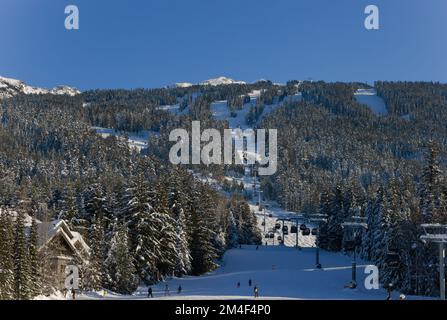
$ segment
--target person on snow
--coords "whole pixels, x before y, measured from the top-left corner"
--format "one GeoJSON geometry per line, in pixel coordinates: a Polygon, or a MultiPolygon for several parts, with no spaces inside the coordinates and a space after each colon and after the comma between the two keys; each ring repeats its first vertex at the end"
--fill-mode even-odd
{"type": "Polygon", "coordinates": [[[170,296],[170,293],[168,284],[166,284],[165,287],[165,291],[164,295],[166,296],[170,296]]]}
{"type": "Polygon", "coordinates": [[[257,285],[255,285],[254,290],[254,298],[258,298],[259,296],[259,289],[257,285]]]}
{"type": "Polygon", "coordinates": [[[240,288],[241,285],[240,282],[237,282],[237,288],[240,288]]]}
{"type": "Polygon", "coordinates": [[[181,294],[182,290],[181,284],[180,286],[179,284],[178,290],[178,294],[181,294]]]}
{"type": "Polygon", "coordinates": [[[250,278],[248,283],[249,285],[250,288],[252,285],[252,281],[250,278]]]}
{"type": "Polygon", "coordinates": [[[394,285],[391,283],[387,284],[383,287],[387,290],[388,295],[386,299],[387,300],[392,300],[392,294],[391,296],[393,289],[394,285]]]}
{"type": "Polygon", "coordinates": [[[72,295],[72,299],[75,300],[76,298],[76,292],[74,288],[72,288],[71,291],[72,295]]]}
{"type": "Polygon", "coordinates": [[[148,298],[153,298],[153,294],[152,287],[149,287],[148,290],[148,298]]]}

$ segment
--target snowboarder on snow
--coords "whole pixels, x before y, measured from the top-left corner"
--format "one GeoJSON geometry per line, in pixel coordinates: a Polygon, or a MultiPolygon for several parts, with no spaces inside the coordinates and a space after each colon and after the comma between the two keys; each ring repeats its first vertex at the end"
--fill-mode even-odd
{"type": "Polygon", "coordinates": [[[181,284],[180,286],[179,284],[178,290],[178,294],[181,294],[182,290],[181,284]]]}
{"type": "Polygon", "coordinates": [[[148,298],[153,298],[153,296],[152,287],[149,287],[148,290],[148,298]]]}

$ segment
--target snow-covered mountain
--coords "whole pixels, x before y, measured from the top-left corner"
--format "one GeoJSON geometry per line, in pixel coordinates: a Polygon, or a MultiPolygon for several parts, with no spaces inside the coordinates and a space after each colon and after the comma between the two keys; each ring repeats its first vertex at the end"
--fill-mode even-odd
{"type": "Polygon", "coordinates": [[[180,88],[187,88],[196,85],[200,85],[207,86],[205,85],[214,86],[224,85],[237,84],[246,84],[246,82],[242,81],[238,81],[233,79],[222,76],[220,77],[206,80],[201,82],[197,84],[190,83],[188,82],[180,82],[175,84],[175,87],[180,88]]]}
{"type": "Polygon", "coordinates": [[[80,91],[72,87],[66,86],[58,86],[52,89],[48,89],[29,86],[20,80],[13,79],[2,77],[0,75],[0,99],[4,98],[8,98],[18,94],[45,94],[64,95],[68,95],[73,96],[81,93],[80,91]]]}
{"type": "Polygon", "coordinates": [[[176,82],[175,87],[180,88],[185,88],[192,87],[193,85],[192,83],[186,82],[180,82],[182,83],[177,83],[176,82]]]}
{"type": "Polygon", "coordinates": [[[211,79],[201,82],[200,85],[207,85],[216,86],[221,85],[240,84],[246,84],[246,82],[242,81],[238,81],[222,76],[214,79],[211,79]]]}

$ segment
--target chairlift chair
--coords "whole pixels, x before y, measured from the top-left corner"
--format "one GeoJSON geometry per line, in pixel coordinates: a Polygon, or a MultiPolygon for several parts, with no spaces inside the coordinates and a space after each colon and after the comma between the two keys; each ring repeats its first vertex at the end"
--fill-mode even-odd
{"type": "Polygon", "coordinates": [[[307,228],[302,232],[303,234],[303,236],[310,236],[311,232],[312,231],[308,228],[307,228]]]}

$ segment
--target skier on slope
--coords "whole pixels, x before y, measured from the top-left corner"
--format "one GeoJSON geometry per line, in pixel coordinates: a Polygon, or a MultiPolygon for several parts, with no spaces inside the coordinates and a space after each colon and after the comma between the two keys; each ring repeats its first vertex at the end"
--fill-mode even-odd
{"type": "Polygon", "coordinates": [[[259,296],[259,289],[257,285],[255,285],[254,290],[254,298],[258,298],[259,296]]]}
{"type": "Polygon", "coordinates": [[[252,285],[252,281],[250,278],[248,283],[249,285],[250,288],[252,285]]]}
{"type": "Polygon", "coordinates": [[[153,298],[153,296],[152,287],[149,287],[148,290],[148,298],[153,298]]]}
{"type": "Polygon", "coordinates": [[[181,284],[180,286],[179,284],[178,290],[178,294],[181,294],[182,290],[181,284]]]}
{"type": "Polygon", "coordinates": [[[237,282],[237,288],[240,288],[240,284],[241,286],[240,282],[237,282]]]}

